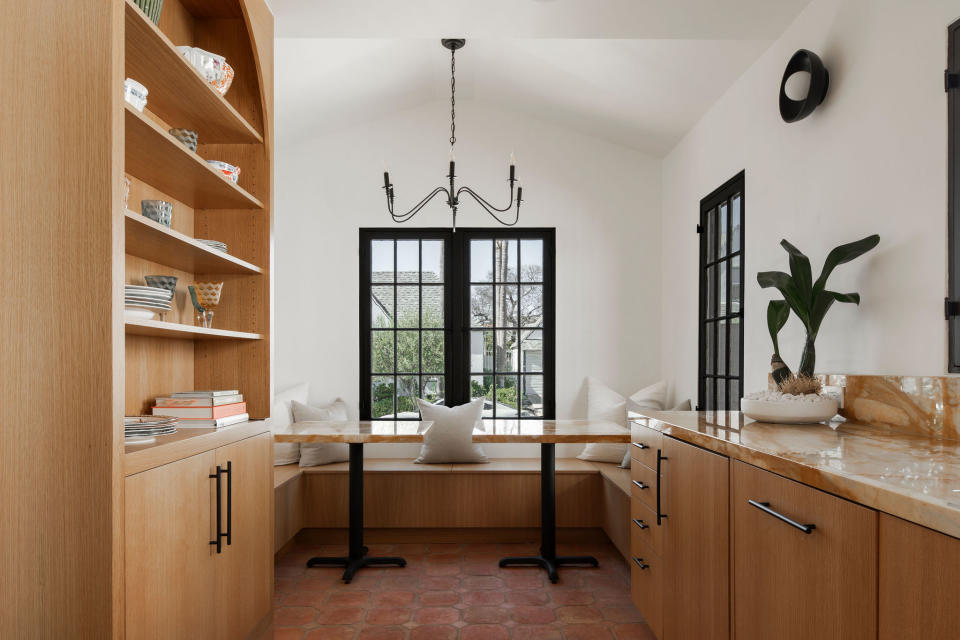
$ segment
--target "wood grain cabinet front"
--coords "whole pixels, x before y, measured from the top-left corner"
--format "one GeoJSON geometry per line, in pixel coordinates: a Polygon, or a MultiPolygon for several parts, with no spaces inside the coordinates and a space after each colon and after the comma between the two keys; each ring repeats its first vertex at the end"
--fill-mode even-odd
{"type": "Polygon", "coordinates": [[[737,639],[772,638],[783,640],[816,638],[820,640],[852,640],[877,638],[877,512],[750,465],[735,460],[733,464],[732,516],[733,520],[734,634],[737,639]]]}
{"type": "Polygon", "coordinates": [[[664,564],[662,558],[637,538],[633,538],[631,544],[631,595],[633,602],[644,619],[657,638],[663,638],[663,600],[665,596],[663,582],[664,564]]]}
{"type": "Polygon", "coordinates": [[[125,486],[125,638],[135,639],[219,638],[223,640],[248,637],[270,613],[273,580],[272,453],[270,433],[265,433],[129,476],[125,486]]]}
{"type": "Polygon", "coordinates": [[[960,590],[960,540],[889,515],[881,513],[879,519],[879,640],[955,640],[960,632],[960,610],[955,603],[960,590]]]}

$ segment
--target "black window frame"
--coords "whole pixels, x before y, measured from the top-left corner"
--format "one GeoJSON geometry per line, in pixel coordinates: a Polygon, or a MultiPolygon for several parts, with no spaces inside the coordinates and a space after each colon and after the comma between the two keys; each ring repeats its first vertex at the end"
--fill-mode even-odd
{"type": "MultiPolygon", "coordinates": [[[[698,325],[698,410],[737,410],[743,396],[745,288],[745,212],[746,208],[745,185],[745,171],[741,171],[700,201],[700,214],[697,229],[699,241],[699,300],[698,325]],[[712,225],[708,224],[708,214],[724,204],[728,207],[726,233],[728,247],[732,241],[733,221],[733,199],[739,194],[740,210],[739,250],[720,256],[718,246],[720,234],[718,225],[715,234],[711,235],[712,225]],[[726,284],[725,315],[708,316],[708,267],[723,265],[726,271],[726,284]],[[724,373],[707,371],[708,329],[713,331],[713,364],[717,363],[720,351],[719,326],[721,321],[725,321],[726,333],[724,337],[724,373]],[[731,312],[734,288],[732,278],[731,260],[739,256],[740,270],[738,312],[731,312]],[[739,332],[738,349],[734,354],[730,353],[732,319],[739,319],[739,332]],[[724,386],[724,406],[717,406],[717,389],[721,382],[724,386]],[[736,402],[731,402],[730,386],[735,382],[737,390],[736,402]],[[736,375],[731,373],[731,356],[738,358],[736,375]],[[709,260],[708,251],[710,241],[714,243],[713,260],[709,260]],[[707,384],[714,384],[712,395],[707,394],[707,384]]],[[[720,278],[716,278],[712,299],[719,305],[719,286],[720,278]]]]}
{"type": "MultiPolygon", "coordinates": [[[[556,407],[555,380],[555,341],[556,329],[555,228],[464,228],[454,231],[448,228],[359,228],[359,291],[360,331],[359,412],[361,420],[396,421],[395,417],[373,418],[372,413],[371,383],[374,376],[385,375],[422,375],[426,374],[372,373],[371,331],[372,317],[370,286],[380,284],[371,282],[371,242],[375,240],[445,240],[447,249],[444,253],[444,320],[445,404],[450,407],[470,402],[470,296],[469,249],[471,240],[502,239],[543,240],[543,379],[544,399],[541,416],[511,416],[497,419],[537,420],[554,419],[556,407]]],[[[518,363],[517,384],[522,386],[522,364],[518,363]]],[[[417,284],[423,287],[422,272],[417,284]]],[[[394,266],[396,270],[397,255],[394,251],[394,266]]],[[[518,245],[518,263],[522,259],[518,245]]],[[[398,366],[394,358],[394,370],[398,366]]]]}
{"type": "MultiPolygon", "coordinates": [[[[948,130],[948,297],[948,301],[960,301],[960,87],[953,87],[947,82],[948,130]]],[[[960,316],[954,314],[948,305],[947,311],[948,329],[948,373],[960,373],[960,316]]],[[[948,26],[948,64],[947,73],[956,78],[960,77],[960,19],[948,26]]],[[[947,80],[952,76],[947,75],[947,80]]]]}

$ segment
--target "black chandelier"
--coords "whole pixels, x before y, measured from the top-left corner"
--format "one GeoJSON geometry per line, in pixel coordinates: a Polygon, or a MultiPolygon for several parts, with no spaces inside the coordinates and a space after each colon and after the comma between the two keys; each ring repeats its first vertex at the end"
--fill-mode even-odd
{"type": "Polygon", "coordinates": [[[442,39],[441,44],[451,52],[451,125],[449,167],[449,188],[442,186],[436,188],[406,213],[398,214],[394,213],[394,186],[390,181],[389,173],[384,166],[384,185],[389,213],[395,222],[402,223],[410,220],[431,201],[441,193],[445,194],[453,217],[453,230],[456,231],[456,218],[461,194],[469,195],[495,219],[502,225],[512,226],[518,223],[520,206],[522,199],[522,185],[517,182],[514,154],[510,155],[509,177],[510,191],[510,202],[505,208],[498,208],[467,186],[455,187],[455,161],[454,146],[456,142],[455,129],[455,52],[465,45],[465,39],[442,39]],[[516,211],[513,221],[504,220],[498,215],[510,211],[516,202],[516,211]],[[516,198],[514,199],[514,184],[517,183],[516,198]]]}

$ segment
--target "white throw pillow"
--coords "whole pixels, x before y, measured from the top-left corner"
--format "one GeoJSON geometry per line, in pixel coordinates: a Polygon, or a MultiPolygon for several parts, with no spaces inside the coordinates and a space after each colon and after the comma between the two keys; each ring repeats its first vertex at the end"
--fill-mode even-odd
{"type": "MultiPolygon", "coordinates": [[[[300,467],[320,466],[337,462],[343,462],[349,460],[349,452],[348,445],[344,443],[302,443],[300,449],[300,467]]],[[[292,403],[294,423],[318,421],[347,421],[347,410],[346,403],[338,397],[333,403],[321,406],[314,406],[296,401],[292,403]]]]}
{"type": "Polygon", "coordinates": [[[472,443],[472,431],[481,418],[485,398],[479,398],[469,403],[454,407],[434,405],[420,399],[417,400],[423,421],[432,421],[433,423],[424,434],[423,443],[420,454],[414,463],[486,463],[488,459],[480,445],[472,443]]]}
{"type": "MultiPolygon", "coordinates": [[[[274,399],[268,423],[271,433],[289,433],[293,421],[291,402],[296,401],[306,402],[308,394],[308,384],[304,382],[293,386],[276,394],[274,399]]],[[[300,443],[286,443],[274,442],[274,466],[298,463],[300,455],[300,443]]]]}
{"type": "Polygon", "coordinates": [[[692,404],[690,398],[680,403],[670,409],[672,411],[692,411],[692,404]]]}
{"type": "MultiPolygon", "coordinates": [[[[638,408],[653,409],[662,409],[667,384],[659,382],[635,393],[628,399],[611,389],[596,378],[587,377],[587,419],[608,421],[627,426],[626,416],[628,403],[632,411],[638,408]]],[[[589,461],[614,463],[629,467],[629,445],[600,443],[588,443],[577,458],[589,461]]]]}

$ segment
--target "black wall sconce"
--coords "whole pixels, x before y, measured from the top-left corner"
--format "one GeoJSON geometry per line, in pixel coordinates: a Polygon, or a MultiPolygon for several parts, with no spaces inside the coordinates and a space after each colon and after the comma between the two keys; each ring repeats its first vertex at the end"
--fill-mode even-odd
{"type": "Polygon", "coordinates": [[[779,108],[782,119],[788,123],[799,121],[811,114],[822,102],[826,95],[829,83],[829,74],[820,58],[815,53],[801,48],[793,55],[788,63],[783,75],[780,87],[779,100],[779,108]],[[785,88],[788,78],[794,74],[803,71],[809,72],[810,78],[809,89],[806,96],[801,100],[794,100],[786,95],[785,88]]]}

